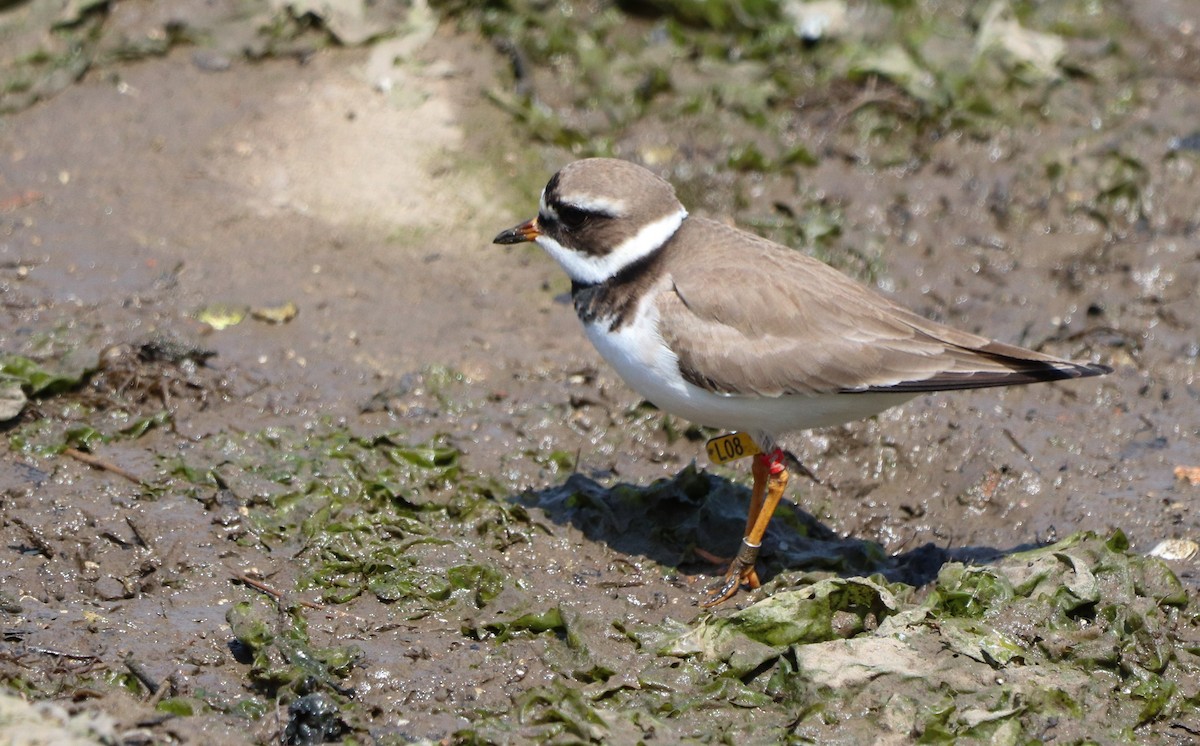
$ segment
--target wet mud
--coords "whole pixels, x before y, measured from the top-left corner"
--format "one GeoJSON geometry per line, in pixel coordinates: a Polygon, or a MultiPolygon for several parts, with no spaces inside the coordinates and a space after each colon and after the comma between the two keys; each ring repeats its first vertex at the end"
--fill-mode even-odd
{"type": "Polygon", "coordinates": [[[190,743],[842,742],[1193,742],[1200,737],[1200,622],[1196,616],[1200,430],[1200,242],[1197,191],[1200,46],[1185,3],[1015,12],[1016,29],[977,11],[866,5],[863,34],[920,34],[922,56],[866,57],[849,36],[788,43],[787,61],[768,54],[790,17],[692,15],[686,2],[578,9],[569,25],[545,14],[419,5],[379,40],[343,20],[291,15],[286,37],[226,47],[187,33],[147,48],[163,29],[205,28],[207,3],[179,3],[182,27],[131,1],[82,22],[105,30],[89,71],[47,87],[0,118],[0,391],[27,400],[3,426],[0,465],[0,710],[37,743],[190,743]],[[1054,354],[1112,364],[1113,375],[1083,382],[924,397],[867,421],[795,437],[789,444],[817,479],[796,478],[766,537],[759,571],[765,585],[709,612],[695,603],[723,570],[702,555],[735,552],[748,504],[748,468],[704,463],[706,431],[660,413],[631,393],[587,345],[566,296],[570,284],[536,248],[489,246],[495,232],[533,214],[543,181],[566,160],[595,153],[640,160],[673,181],[692,212],[728,220],[817,255],[933,319],[1054,354]],[[974,81],[954,78],[956,38],[976,39],[981,29],[1038,30],[1065,43],[1061,60],[977,63],[974,81]]]}

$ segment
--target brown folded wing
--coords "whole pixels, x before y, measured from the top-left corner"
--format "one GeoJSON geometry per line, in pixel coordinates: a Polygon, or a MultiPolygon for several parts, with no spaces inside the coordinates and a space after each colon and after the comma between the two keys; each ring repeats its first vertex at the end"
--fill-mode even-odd
{"type": "Polygon", "coordinates": [[[1081,365],[943,326],[913,313],[876,294],[817,260],[747,233],[710,221],[690,217],[670,245],[669,278],[674,292],[660,293],[658,307],[664,340],[678,356],[682,375],[694,384],[719,393],[767,395],[874,392],[914,392],[1010,385],[1097,375],[1109,371],[1102,365],[1081,365]],[[679,253],[684,245],[704,245],[704,252],[679,253]]]}

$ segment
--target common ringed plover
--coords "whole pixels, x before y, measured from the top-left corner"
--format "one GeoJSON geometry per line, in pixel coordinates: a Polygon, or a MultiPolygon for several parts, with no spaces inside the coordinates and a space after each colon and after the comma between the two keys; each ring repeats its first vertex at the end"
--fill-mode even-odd
{"type": "Polygon", "coordinates": [[[1112,372],[1108,366],[1069,361],[950,328],[911,312],[807,255],[720,222],[688,215],[670,183],[638,165],[616,159],[594,158],[572,162],[552,177],[541,194],[538,216],[495,236],[495,244],[538,243],[571,278],[573,305],[593,346],[634,390],[664,411],[701,425],[747,433],[762,452],[754,456],[751,506],[741,546],[722,581],[710,588],[702,605],[713,606],[733,596],[742,583],[758,587],[755,565],[762,537],[787,485],[789,455],[776,444],[779,435],[869,417],[925,392],[1004,386],[1095,376],[1112,372]]]}

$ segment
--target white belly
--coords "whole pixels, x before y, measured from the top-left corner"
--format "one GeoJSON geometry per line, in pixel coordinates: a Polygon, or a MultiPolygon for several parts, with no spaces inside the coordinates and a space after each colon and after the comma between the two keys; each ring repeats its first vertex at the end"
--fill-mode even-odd
{"type": "Polygon", "coordinates": [[[608,331],[609,323],[602,320],[584,325],[587,335],[602,356],[633,389],[662,410],[698,424],[729,430],[774,435],[800,430],[836,425],[870,416],[914,398],[915,394],[827,394],[812,396],[790,395],[771,397],[720,394],[707,391],[684,380],[679,370],[677,355],[667,347],[657,329],[658,315],[652,303],[642,303],[635,320],[615,332],[608,331]]]}

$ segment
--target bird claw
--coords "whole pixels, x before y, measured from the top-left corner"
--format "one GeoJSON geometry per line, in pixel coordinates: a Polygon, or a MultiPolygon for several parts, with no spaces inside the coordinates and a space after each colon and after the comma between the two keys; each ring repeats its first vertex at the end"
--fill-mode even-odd
{"type": "Polygon", "coordinates": [[[754,590],[761,586],[753,561],[748,564],[744,563],[740,556],[732,561],[728,570],[721,581],[709,587],[705,593],[705,598],[699,605],[704,608],[712,608],[726,601],[734,596],[740,587],[744,583],[754,590]]]}

